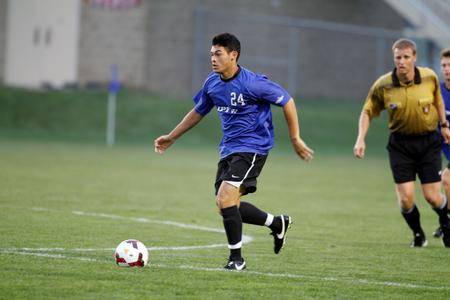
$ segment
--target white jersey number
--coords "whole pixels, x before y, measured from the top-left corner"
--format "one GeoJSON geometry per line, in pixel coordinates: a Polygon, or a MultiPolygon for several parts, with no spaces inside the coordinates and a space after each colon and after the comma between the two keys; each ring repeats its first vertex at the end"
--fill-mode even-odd
{"type": "Polygon", "coordinates": [[[230,103],[231,101],[231,106],[244,106],[245,104],[243,97],[243,96],[240,92],[238,96],[235,92],[231,92],[230,97],[231,95],[230,103]]]}

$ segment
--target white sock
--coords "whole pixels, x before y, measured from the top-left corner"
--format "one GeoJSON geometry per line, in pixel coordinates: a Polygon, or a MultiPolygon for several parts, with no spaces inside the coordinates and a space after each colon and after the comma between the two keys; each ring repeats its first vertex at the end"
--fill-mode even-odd
{"type": "Polygon", "coordinates": [[[272,224],[274,217],[272,214],[268,213],[267,212],[267,217],[264,225],[266,226],[270,226],[272,224]]]}

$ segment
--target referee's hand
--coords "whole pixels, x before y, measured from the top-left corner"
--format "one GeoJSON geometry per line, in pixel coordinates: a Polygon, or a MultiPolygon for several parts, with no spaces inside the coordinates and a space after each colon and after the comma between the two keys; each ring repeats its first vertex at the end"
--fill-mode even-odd
{"type": "Polygon", "coordinates": [[[365,150],[366,146],[364,141],[357,141],[354,147],[353,151],[356,158],[363,159],[365,154],[365,150]]]}
{"type": "Polygon", "coordinates": [[[444,127],[442,128],[441,129],[441,134],[444,140],[444,143],[449,144],[450,142],[450,129],[448,127],[444,127]]]}

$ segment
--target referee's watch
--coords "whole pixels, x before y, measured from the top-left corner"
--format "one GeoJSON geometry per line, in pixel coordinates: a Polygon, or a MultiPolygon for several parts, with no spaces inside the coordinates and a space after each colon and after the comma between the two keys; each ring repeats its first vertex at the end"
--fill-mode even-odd
{"type": "Polygon", "coordinates": [[[449,128],[449,123],[446,119],[445,121],[440,123],[440,127],[443,128],[449,128]]]}

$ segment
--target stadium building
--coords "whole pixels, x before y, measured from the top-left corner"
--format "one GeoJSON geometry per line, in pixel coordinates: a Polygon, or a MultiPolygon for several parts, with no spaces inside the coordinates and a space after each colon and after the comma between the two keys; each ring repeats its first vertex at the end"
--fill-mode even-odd
{"type": "Polygon", "coordinates": [[[274,80],[287,87],[291,94],[304,97],[320,97],[346,99],[360,99],[364,97],[371,82],[393,65],[390,50],[393,41],[402,36],[414,38],[419,45],[419,64],[438,68],[438,50],[450,44],[450,4],[448,0],[388,0],[382,1],[360,0],[247,0],[243,1],[229,0],[30,0],[0,0],[0,84],[40,88],[89,87],[104,86],[111,76],[111,69],[116,66],[122,83],[126,86],[175,96],[190,97],[200,85],[210,70],[209,61],[210,38],[217,33],[227,31],[234,33],[241,39],[243,46],[240,63],[258,72],[267,74],[274,80]]]}

